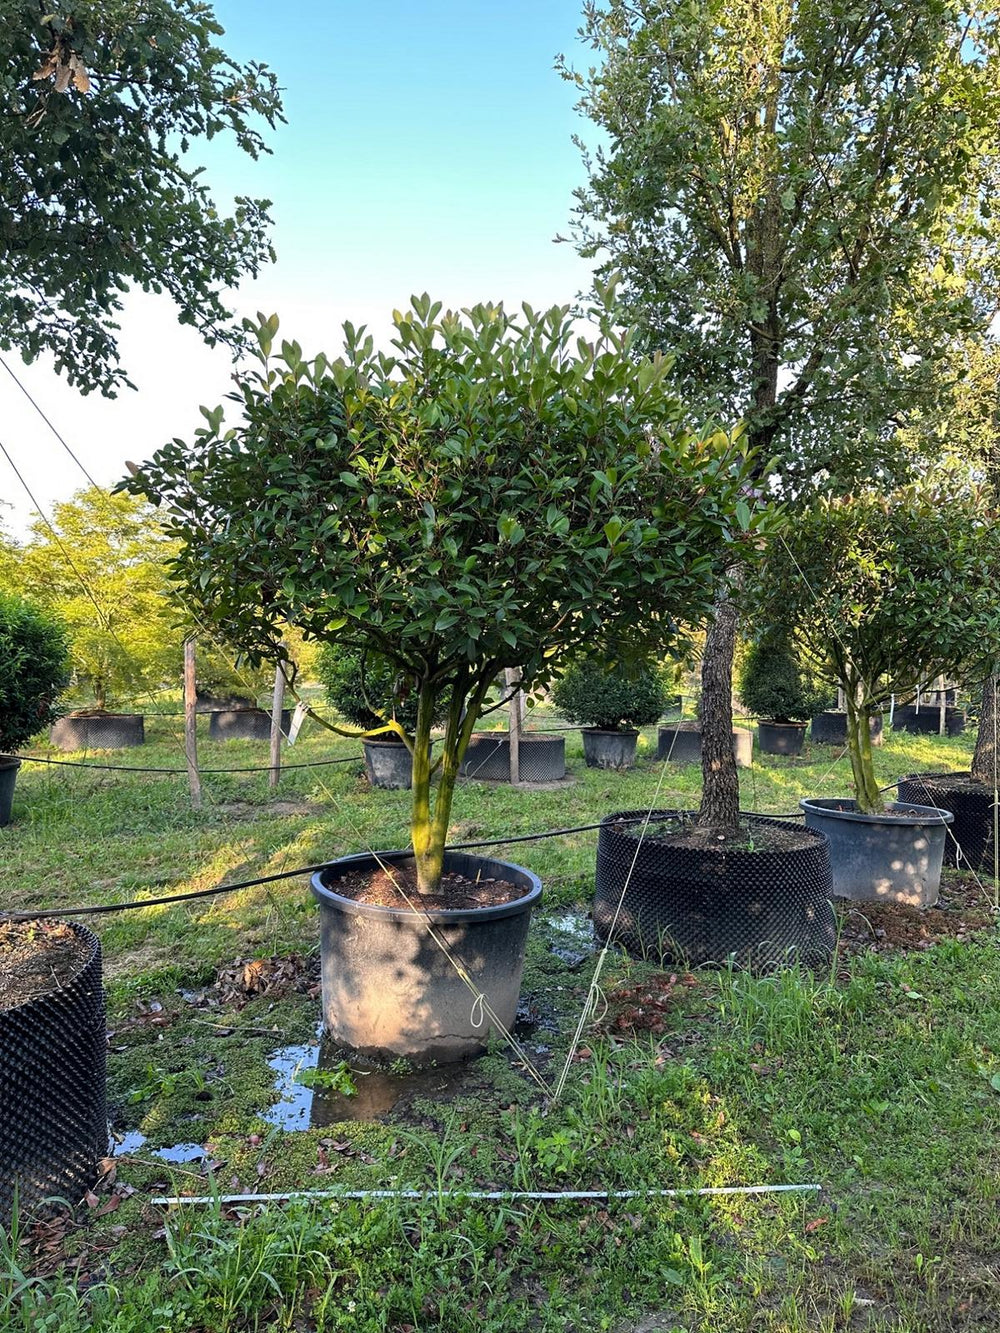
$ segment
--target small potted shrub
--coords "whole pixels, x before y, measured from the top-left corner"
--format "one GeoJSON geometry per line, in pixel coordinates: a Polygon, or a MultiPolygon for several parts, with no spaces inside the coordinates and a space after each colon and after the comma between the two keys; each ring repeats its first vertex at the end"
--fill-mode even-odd
{"type": "Polygon", "coordinates": [[[764,754],[793,756],[801,754],[806,723],[821,704],[820,697],[806,684],[799,665],[787,639],[782,636],[765,634],[751,645],[745,658],[739,684],[739,696],[748,713],[758,719],[757,738],[758,746],[764,754]]]}
{"type": "Polygon", "coordinates": [[[1000,650],[1000,605],[995,594],[1000,576],[1000,545],[996,538],[997,518],[984,493],[947,474],[887,493],[867,489],[847,497],[816,500],[770,547],[756,587],[755,606],[766,622],[790,625],[808,664],[831,685],[843,682],[847,704],[848,747],[854,780],[853,797],[804,799],[807,826],[824,830],[830,838],[835,890],[841,896],[931,905],[937,899],[946,833],[953,814],[924,803],[886,802],[874,771],[870,723],[891,697],[912,698],[921,682],[939,675],[960,676],[965,665],[1000,650]]]}
{"type": "Polygon", "coordinates": [[[13,755],[35,735],[58,717],[57,699],[69,680],[68,645],[65,628],[58,619],[29,600],[17,595],[0,592],[0,766],[0,827],[10,822],[16,776],[21,762],[13,755]]]}
{"type": "Polygon", "coordinates": [[[569,722],[582,725],[585,760],[589,767],[620,771],[631,767],[635,757],[639,728],[656,722],[663,712],[667,701],[667,693],[661,673],[648,663],[642,662],[630,667],[621,663],[604,663],[584,660],[572,663],[553,689],[552,700],[569,722]]]}
{"type": "MultiPolygon", "coordinates": [[[[360,729],[367,775],[372,786],[389,789],[410,789],[412,781],[412,764],[410,752],[401,736],[387,727],[387,722],[396,721],[404,730],[412,732],[417,720],[417,695],[411,690],[402,695],[400,673],[388,660],[375,654],[323,646],[317,659],[316,673],[325,690],[327,700],[347,722],[360,729]]],[[[435,721],[440,720],[440,708],[435,721]]]]}
{"type": "Polygon", "coordinates": [[[445,850],[460,764],[498,673],[517,666],[525,689],[547,686],[565,658],[597,640],[635,651],[667,637],[675,623],[708,615],[718,571],[741,541],[752,547],[760,520],[743,496],[747,464],[738,443],[716,434],[699,440],[681,427],[662,359],[638,356],[637,334],[620,332],[610,287],[596,308],[594,341],[579,339],[568,307],[514,315],[484,304],[457,315],[421,296],[395,317],[394,356],[378,353],[366,332],[346,324],[344,357],[305,360],[297,344],[285,342],[274,360],[275,317],[255,327],[260,367],[239,379],[242,420],[227,429],[222,407],[209,412],[193,443],[168,443],[126,485],[162,505],[167,532],[179,542],[172,575],[202,620],[254,661],[274,660],[285,623],[338,650],[379,654],[394,666],[402,696],[417,701],[413,727],[386,718],[412,756],[411,849],[341,858],[312,880],[321,911],[324,1020],[339,1043],[373,1054],[444,1060],[474,1053],[514,1019],[529,917],[542,889],[536,877],[517,865],[445,850]],[[432,750],[432,726],[444,708],[443,733],[432,750]]]}

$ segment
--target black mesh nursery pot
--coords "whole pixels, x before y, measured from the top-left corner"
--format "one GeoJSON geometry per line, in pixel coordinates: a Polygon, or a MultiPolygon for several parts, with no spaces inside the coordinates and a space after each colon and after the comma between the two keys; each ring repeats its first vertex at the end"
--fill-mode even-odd
{"type": "Polygon", "coordinates": [[[984,783],[973,782],[968,772],[910,774],[899,783],[898,792],[900,802],[931,806],[952,813],[954,818],[946,838],[944,856],[945,863],[992,874],[994,869],[994,834],[995,826],[994,791],[984,783]]]}
{"type": "MultiPolygon", "coordinates": [[[[940,709],[936,706],[923,706],[918,709],[913,704],[895,708],[893,715],[892,726],[896,730],[914,734],[928,734],[937,735],[940,731],[940,709]]],[[[945,707],[945,735],[952,736],[961,734],[965,728],[966,718],[964,710],[953,707],[945,707]]]]}
{"type": "Polygon", "coordinates": [[[80,967],[69,983],[0,1013],[0,1224],[9,1225],[16,1193],[19,1213],[36,1212],[46,1199],[57,1198],[75,1206],[96,1180],[98,1163],[108,1149],[106,1105],[106,1028],[100,940],[82,925],[68,923],[82,945],[80,967]]]}
{"type": "Polygon", "coordinates": [[[2,759],[0,763],[0,827],[6,827],[10,822],[17,774],[22,762],[17,759],[2,759]]]}
{"type": "MultiPolygon", "coordinates": [[[[234,709],[232,710],[215,710],[210,713],[209,738],[215,740],[251,740],[266,741],[270,739],[271,723],[271,713],[262,709],[234,709]]],[[[291,710],[282,710],[281,719],[281,732],[287,736],[291,722],[291,710]]]]}
{"type": "Polygon", "coordinates": [[[496,878],[515,884],[523,894],[512,902],[488,907],[415,911],[357,901],[336,891],[344,875],[414,862],[412,852],[394,852],[343,857],[312,877],[312,889],[321,911],[321,964],[324,1026],[336,1043],[377,1059],[404,1057],[417,1064],[452,1062],[482,1053],[494,1032],[493,1021],[455,967],[457,962],[506,1029],[515,1022],[531,911],[541,898],[541,881],[524,867],[466,853],[446,852],[444,869],[470,878],[496,878]]]}
{"type": "Polygon", "coordinates": [[[91,749],[113,749],[128,748],[144,744],[144,715],[102,713],[69,715],[58,719],[50,729],[50,742],[62,751],[73,751],[91,749]]]}
{"type": "Polygon", "coordinates": [[[789,846],[772,849],[704,845],[695,847],[670,842],[683,821],[695,821],[695,814],[673,810],[654,810],[640,842],[646,811],[612,813],[602,820],[598,837],[596,887],[593,916],[597,937],[622,943],[631,953],[660,962],[688,966],[721,965],[730,960],[753,969],[766,969],[797,960],[814,966],[828,961],[835,945],[835,922],[831,904],[832,880],[827,839],[790,822],[748,815],[749,838],[764,825],[792,836],[789,846]]]}
{"type": "MultiPolygon", "coordinates": [[[[842,746],[847,746],[847,712],[828,710],[812,717],[810,725],[812,743],[842,746]]],[[[870,732],[873,744],[881,745],[883,741],[883,720],[880,714],[870,720],[870,732]]]]}
{"type": "MultiPolygon", "coordinates": [[[[566,775],[564,736],[533,736],[522,734],[518,750],[520,783],[560,782],[566,775]]],[[[503,782],[510,780],[510,736],[505,732],[487,733],[474,733],[470,740],[460,770],[462,777],[503,782]]]]}
{"type": "Polygon", "coordinates": [[[362,744],[366,774],[371,786],[375,788],[409,790],[412,784],[412,756],[404,742],[363,739],[362,744]]]}

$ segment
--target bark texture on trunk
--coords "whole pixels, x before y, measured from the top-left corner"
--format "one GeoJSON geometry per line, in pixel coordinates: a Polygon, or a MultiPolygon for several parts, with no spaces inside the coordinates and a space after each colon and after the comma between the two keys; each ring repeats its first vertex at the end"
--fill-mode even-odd
{"type": "Polygon", "coordinates": [[[971,768],[972,777],[988,786],[993,786],[1000,762],[1000,756],[997,752],[997,737],[1000,730],[1000,720],[997,715],[997,693],[1000,688],[1000,677],[992,676],[984,683],[976,742],[971,768]]]}
{"type": "Polygon", "coordinates": [[[698,822],[729,836],[736,835],[739,825],[739,778],[733,746],[732,676],[738,616],[736,607],[725,588],[717,600],[714,620],[708,631],[702,662],[701,683],[701,733],[703,789],[698,822]]]}

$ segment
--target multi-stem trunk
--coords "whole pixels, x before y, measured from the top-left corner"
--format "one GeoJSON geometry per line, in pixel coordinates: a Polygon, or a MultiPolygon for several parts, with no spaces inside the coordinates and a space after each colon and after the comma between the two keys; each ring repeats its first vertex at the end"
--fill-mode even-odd
{"type": "Polygon", "coordinates": [[[738,617],[736,608],[726,589],[717,598],[714,620],[708,631],[702,662],[701,717],[701,737],[703,790],[698,823],[733,837],[739,828],[739,779],[734,750],[732,704],[732,675],[738,617]]]}
{"type": "Polygon", "coordinates": [[[411,809],[411,836],[415,859],[418,891],[422,894],[438,894],[440,890],[450,817],[459,768],[492,678],[492,671],[484,668],[470,689],[468,677],[460,676],[452,685],[439,761],[432,760],[431,731],[440,688],[431,683],[422,683],[418,696],[418,715],[413,737],[411,809]],[[439,777],[436,792],[432,803],[432,780],[436,773],[439,777]]]}
{"type": "Polygon", "coordinates": [[[874,815],[885,811],[885,803],[875,775],[871,731],[872,710],[865,702],[859,702],[857,689],[849,684],[846,690],[848,748],[854,782],[857,811],[874,815]]]}
{"type": "Polygon", "coordinates": [[[1000,676],[993,675],[984,683],[975,748],[971,768],[972,778],[992,788],[996,782],[1000,757],[998,750],[998,732],[1000,725],[997,709],[997,694],[1000,689],[1000,676]]]}

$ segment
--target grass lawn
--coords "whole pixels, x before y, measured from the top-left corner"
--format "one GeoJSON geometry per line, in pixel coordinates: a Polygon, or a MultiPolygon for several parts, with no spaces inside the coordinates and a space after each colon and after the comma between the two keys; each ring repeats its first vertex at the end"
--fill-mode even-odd
{"type": "MultiPolygon", "coordinates": [[[[512,1052],[501,1046],[457,1072],[355,1074],[356,1097],[344,1097],[338,1065],[318,1075],[317,915],[304,878],[194,903],[92,918],[103,942],[109,1005],[109,1099],[119,1152],[89,1212],[22,1229],[0,1251],[0,1328],[48,1333],[272,1329],[385,1331],[641,1330],[902,1333],[996,1329],[1000,1320],[1000,953],[991,908],[993,885],[948,872],[942,907],[908,917],[904,948],[875,912],[844,916],[843,951],[825,976],[789,971],[763,978],[716,970],[670,976],[613,952],[600,982],[605,999],[554,1106],[512,1052]],[[785,1182],[821,1184],[819,1194],[595,1202],[485,1202],[444,1196],[469,1189],[643,1189],[785,1182]],[[422,1199],[166,1210],[149,1202],[159,1194],[399,1187],[429,1191],[422,1199]]],[[[206,808],[191,812],[185,778],[24,766],[18,781],[14,823],[1,833],[4,908],[62,908],[185,892],[361,850],[406,845],[407,794],[368,791],[358,762],[285,772],[275,794],[261,776],[205,776],[206,808]]],[[[517,845],[504,854],[542,876],[546,900],[530,931],[522,1031],[528,1059],[550,1086],[558,1074],[596,962],[586,921],[597,835],[588,833],[517,845]]],[[[629,775],[586,771],[578,733],[566,735],[572,782],[532,792],[466,782],[456,796],[452,839],[488,838],[589,822],[614,809],[695,806],[699,770],[653,763],[651,730],[629,775]]],[[[831,748],[815,747],[798,760],[761,758],[741,776],[745,809],[789,813],[804,794],[846,794],[850,767],[831,748]]],[[[890,736],[875,761],[884,782],[918,769],[967,769],[972,740],[890,736]]],[[[88,756],[90,762],[183,766],[180,718],[150,718],[145,748],[88,756]]],[[[359,747],[308,724],[288,761],[355,755],[359,747]]],[[[265,763],[264,744],[203,742],[205,768],[265,763]]]]}

